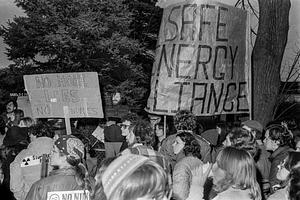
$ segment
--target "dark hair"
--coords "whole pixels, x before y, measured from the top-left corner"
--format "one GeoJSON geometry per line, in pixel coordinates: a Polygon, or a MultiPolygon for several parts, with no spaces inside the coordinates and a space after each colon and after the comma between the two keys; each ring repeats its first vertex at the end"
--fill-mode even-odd
{"type": "Polygon", "coordinates": [[[299,200],[300,198],[300,167],[297,167],[293,169],[292,170],[290,174],[290,180],[289,195],[289,199],[292,200],[299,200]]]}
{"type": "Polygon", "coordinates": [[[293,148],[293,136],[290,130],[286,129],[288,128],[280,124],[272,124],[266,128],[266,131],[269,131],[269,135],[270,139],[274,140],[275,141],[279,141],[279,146],[288,146],[293,148]]]}
{"type": "Polygon", "coordinates": [[[185,141],[185,147],[184,145],[183,151],[186,157],[191,155],[200,159],[201,159],[201,154],[200,152],[201,148],[199,144],[193,135],[189,132],[184,131],[177,134],[176,137],[180,137],[180,138],[184,143],[185,141]]]}
{"type": "Polygon", "coordinates": [[[20,109],[17,109],[13,111],[14,115],[15,115],[15,119],[13,121],[14,126],[15,125],[19,125],[19,124],[21,120],[22,117],[23,119],[24,115],[24,111],[20,109]]]}
{"type": "Polygon", "coordinates": [[[105,194],[102,182],[102,176],[104,172],[108,167],[116,158],[117,157],[110,157],[103,159],[101,162],[97,163],[97,169],[95,177],[96,181],[92,190],[91,195],[91,199],[94,200],[98,199],[105,200],[107,199],[105,194]]]}
{"type": "Polygon", "coordinates": [[[196,122],[196,117],[191,111],[187,110],[179,110],[174,117],[174,125],[177,131],[182,130],[189,131],[187,130],[194,131],[195,131],[197,125],[196,122]]]}
{"type": "MultiPolygon", "coordinates": [[[[75,158],[71,156],[67,156],[66,160],[69,164],[75,168],[75,179],[79,187],[84,188],[84,189],[90,191],[92,190],[91,185],[90,179],[89,178],[89,174],[87,169],[83,163],[83,160],[79,159],[75,159],[75,158]]],[[[61,153],[59,153],[63,155],[65,154],[61,153]]]]}
{"type": "Polygon", "coordinates": [[[15,108],[18,109],[18,105],[16,101],[11,99],[7,101],[5,105],[6,106],[11,102],[12,102],[15,108]]]}
{"type": "Polygon", "coordinates": [[[121,121],[123,122],[127,120],[128,121],[132,122],[132,123],[136,122],[139,118],[139,116],[135,113],[130,112],[130,113],[127,114],[121,117],[121,121]]]}
{"type": "Polygon", "coordinates": [[[232,146],[238,149],[242,149],[248,152],[253,158],[257,155],[258,149],[256,141],[256,139],[253,133],[243,128],[238,127],[234,127],[229,133],[228,136],[232,146]]]}
{"type": "Polygon", "coordinates": [[[287,161],[285,163],[285,168],[290,171],[292,170],[292,168],[300,162],[300,152],[291,151],[289,152],[288,153],[287,161]]]}
{"type": "Polygon", "coordinates": [[[48,123],[37,122],[39,123],[35,124],[28,128],[28,132],[29,136],[31,134],[37,137],[46,137],[53,138],[54,136],[54,131],[50,126],[48,123]]]}
{"type": "Polygon", "coordinates": [[[133,133],[135,136],[137,143],[141,143],[144,145],[154,147],[155,143],[155,135],[151,125],[150,122],[140,119],[142,120],[139,120],[134,124],[133,133]]]}

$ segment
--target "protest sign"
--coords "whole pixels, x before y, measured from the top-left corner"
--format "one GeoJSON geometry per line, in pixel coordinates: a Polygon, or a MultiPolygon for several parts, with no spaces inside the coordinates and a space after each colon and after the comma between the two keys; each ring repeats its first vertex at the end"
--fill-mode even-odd
{"type": "Polygon", "coordinates": [[[76,190],[72,191],[61,191],[47,192],[47,200],[89,200],[90,198],[89,191],[87,190],[76,190]]]}
{"type": "Polygon", "coordinates": [[[96,72],[83,72],[79,73],[68,73],[46,74],[25,75],[24,77],[25,87],[29,96],[33,116],[36,118],[48,118],[52,117],[65,118],[67,113],[69,118],[86,117],[103,118],[102,104],[99,86],[98,76],[96,72]]]}
{"type": "Polygon", "coordinates": [[[249,42],[250,30],[248,13],[244,10],[213,1],[189,0],[183,2],[172,4],[164,9],[156,50],[155,60],[153,66],[151,82],[151,90],[146,109],[150,113],[166,115],[173,115],[179,110],[191,110],[195,115],[200,116],[222,114],[245,113],[249,113],[250,99],[250,59],[249,42]]]}

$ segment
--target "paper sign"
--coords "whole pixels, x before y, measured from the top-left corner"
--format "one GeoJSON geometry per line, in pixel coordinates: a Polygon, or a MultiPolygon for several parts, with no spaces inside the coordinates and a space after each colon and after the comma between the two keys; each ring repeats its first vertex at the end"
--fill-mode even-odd
{"type": "Polygon", "coordinates": [[[216,2],[211,1],[193,0],[188,0],[183,2],[170,5],[164,9],[156,51],[155,60],[153,67],[151,82],[151,92],[148,99],[146,110],[151,113],[166,115],[173,115],[179,110],[189,110],[198,116],[239,113],[249,113],[250,75],[250,55],[249,46],[250,26],[248,22],[248,13],[244,10],[216,2]]]}
{"type": "Polygon", "coordinates": [[[97,126],[97,128],[93,131],[92,135],[100,141],[104,143],[104,129],[99,126],[97,126]]]}
{"type": "Polygon", "coordinates": [[[75,190],[73,191],[62,191],[48,192],[47,195],[47,200],[89,200],[90,198],[89,191],[85,190],[75,190]]]}
{"type": "Polygon", "coordinates": [[[68,73],[46,74],[25,75],[24,77],[25,87],[29,96],[33,116],[36,118],[46,118],[53,117],[64,118],[64,106],[68,106],[69,118],[86,117],[103,118],[102,104],[99,86],[98,75],[96,72],[83,72],[81,73],[68,73]]]}

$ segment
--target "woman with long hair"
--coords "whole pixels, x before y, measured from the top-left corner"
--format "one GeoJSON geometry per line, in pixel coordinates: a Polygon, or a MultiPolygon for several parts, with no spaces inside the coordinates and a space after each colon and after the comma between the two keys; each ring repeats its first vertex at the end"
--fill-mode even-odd
{"type": "Polygon", "coordinates": [[[226,147],[221,151],[217,157],[216,163],[213,165],[212,172],[214,187],[218,194],[214,199],[215,200],[221,199],[224,200],[228,199],[233,200],[261,200],[261,195],[259,186],[256,180],[256,170],[255,163],[252,157],[249,153],[244,150],[231,147],[226,147]]]}
{"type": "Polygon", "coordinates": [[[174,167],[173,176],[173,197],[176,199],[183,200],[188,199],[192,183],[192,170],[196,167],[204,165],[201,160],[201,154],[200,152],[201,148],[199,144],[195,138],[189,131],[184,131],[177,134],[175,141],[173,145],[174,154],[177,155],[178,160],[174,167]]]}
{"type": "MultiPolygon", "coordinates": [[[[300,167],[300,152],[296,152],[293,151],[289,152],[287,157],[278,165],[277,179],[281,181],[282,183],[282,188],[278,190],[267,199],[270,200],[289,200],[288,195],[289,191],[291,193],[290,191],[294,191],[294,186],[296,186],[297,184],[293,184],[292,188],[290,188],[290,183],[296,180],[294,176],[296,172],[291,173],[295,167],[300,167]]],[[[298,184],[298,188],[299,186],[299,182],[298,184]]],[[[299,176],[298,179],[300,178],[299,176]]]]}
{"type": "Polygon", "coordinates": [[[84,145],[81,140],[72,135],[63,135],[57,139],[54,143],[53,149],[50,155],[50,164],[57,169],[51,172],[49,176],[38,181],[33,184],[31,188],[26,197],[26,200],[36,200],[45,199],[49,198],[49,195],[56,192],[61,192],[67,194],[71,194],[74,190],[78,191],[84,195],[89,195],[89,191],[91,190],[88,172],[84,164],[83,157],[84,159],[84,145]]]}

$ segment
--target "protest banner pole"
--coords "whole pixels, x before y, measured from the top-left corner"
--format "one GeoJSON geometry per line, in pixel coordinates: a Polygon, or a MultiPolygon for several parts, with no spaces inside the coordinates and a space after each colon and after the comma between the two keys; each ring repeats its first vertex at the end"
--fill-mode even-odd
{"type": "Polygon", "coordinates": [[[164,138],[166,138],[166,115],[164,115],[164,138]]]}
{"type": "Polygon", "coordinates": [[[69,114],[69,110],[68,106],[63,106],[64,114],[65,123],[66,127],[67,135],[70,135],[71,133],[71,126],[69,114]]]}

